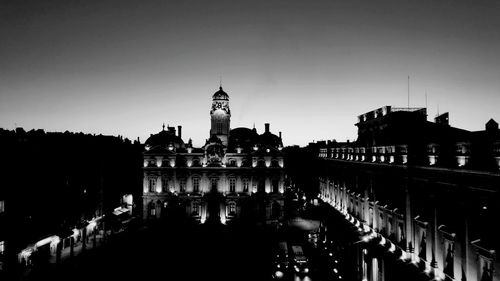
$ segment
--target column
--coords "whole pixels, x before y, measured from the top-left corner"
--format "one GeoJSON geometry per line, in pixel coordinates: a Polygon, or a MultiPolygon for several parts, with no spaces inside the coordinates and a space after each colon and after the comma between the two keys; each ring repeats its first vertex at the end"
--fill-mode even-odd
{"type": "Polygon", "coordinates": [[[85,251],[86,249],[87,230],[87,228],[88,227],[84,226],[81,231],[82,231],[82,251],[85,251]]]}
{"type": "Polygon", "coordinates": [[[70,238],[70,257],[73,257],[74,255],[74,238],[72,235],[70,238]]]}
{"type": "Polygon", "coordinates": [[[409,181],[407,182],[405,186],[405,219],[405,227],[406,237],[407,241],[406,250],[410,255],[411,256],[407,258],[413,258],[414,252],[414,235],[412,227],[411,203],[411,202],[409,181]]]}
{"type": "Polygon", "coordinates": [[[432,273],[435,275],[436,274],[436,270],[438,267],[437,259],[436,255],[438,250],[437,247],[438,247],[438,243],[437,238],[438,240],[437,219],[437,212],[434,200],[433,199],[432,214],[431,234],[430,236],[432,241],[431,246],[431,262],[430,264],[432,269],[432,273]]]}

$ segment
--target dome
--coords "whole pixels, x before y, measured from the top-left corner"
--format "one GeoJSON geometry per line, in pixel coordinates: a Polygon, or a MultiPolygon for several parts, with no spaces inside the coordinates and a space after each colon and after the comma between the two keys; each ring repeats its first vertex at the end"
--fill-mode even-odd
{"type": "Polygon", "coordinates": [[[184,148],[185,145],[183,141],[180,137],[175,135],[175,133],[168,131],[163,130],[156,134],[152,134],[146,141],[144,145],[152,147],[159,146],[167,146],[171,144],[176,148],[184,148]]]}
{"type": "Polygon", "coordinates": [[[223,91],[222,87],[219,87],[219,90],[213,94],[212,99],[215,100],[229,100],[229,97],[227,93],[223,91]]]}
{"type": "Polygon", "coordinates": [[[231,130],[229,136],[229,148],[230,150],[234,150],[238,146],[244,149],[251,149],[253,146],[259,142],[259,135],[255,132],[257,131],[247,128],[243,127],[239,127],[231,130]]]}

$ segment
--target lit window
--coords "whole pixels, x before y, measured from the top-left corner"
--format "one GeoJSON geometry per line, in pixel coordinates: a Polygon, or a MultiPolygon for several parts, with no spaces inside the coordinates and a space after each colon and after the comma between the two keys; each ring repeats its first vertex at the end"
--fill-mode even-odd
{"type": "Polygon", "coordinates": [[[236,203],[234,202],[230,202],[229,205],[229,214],[231,215],[235,215],[236,211],[236,203]]]}
{"type": "Polygon", "coordinates": [[[230,178],[229,181],[230,188],[230,192],[234,193],[235,192],[236,180],[235,178],[230,178]]]}
{"type": "Polygon", "coordinates": [[[198,191],[199,193],[199,178],[195,177],[194,179],[193,177],[193,192],[197,193],[198,191]]]}
{"type": "MultiPolygon", "coordinates": [[[[5,247],[4,244],[5,242],[4,241],[0,241],[0,254],[3,254],[4,252],[5,247]]],[[[4,202],[2,201],[0,201],[0,202],[4,202]]]]}
{"type": "Polygon", "coordinates": [[[156,207],[154,203],[152,202],[150,202],[148,208],[149,206],[149,215],[152,217],[156,215],[156,207]]]}
{"type": "Polygon", "coordinates": [[[192,215],[197,216],[199,213],[199,203],[197,201],[193,201],[192,206],[192,215]]]}
{"type": "Polygon", "coordinates": [[[0,202],[0,213],[3,213],[5,210],[5,204],[3,200],[1,201],[0,202]]]}

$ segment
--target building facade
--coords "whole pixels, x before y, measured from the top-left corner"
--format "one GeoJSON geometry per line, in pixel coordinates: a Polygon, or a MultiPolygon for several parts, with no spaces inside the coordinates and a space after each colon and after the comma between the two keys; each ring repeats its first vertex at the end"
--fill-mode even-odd
{"type": "Polygon", "coordinates": [[[276,221],[283,217],[283,195],[285,187],[285,179],[281,132],[278,137],[270,132],[270,125],[266,122],[264,133],[258,134],[255,128],[230,128],[230,116],[229,97],[221,87],[212,97],[212,104],[210,112],[211,122],[210,135],[203,147],[194,148],[190,139],[186,144],[182,138],[182,127],[168,127],[156,134],[152,134],[145,143],[143,175],[144,173],[143,192],[143,219],[162,219],[171,215],[182,215],[190,217],[202,223],[209,221],[226,223],[237,218],[255,218],[266,221],[276,221]]]}
{"type": "Polygon", "coordinates": [[[358,129],[358,140],[353,143],[323,143],[318,149],[323,169],[320,181],[320,197],[360,231],[356,259],[359,280],[381,281],[386,280],[500,280],[500,264],[497,256],[500,246],[495,226],[500,212],[499,132],[497,123],[492,119],[488,122],[484,131],[472,132],[451,127],[448,121],[448,114],[439,116],[434,123],[426,121],[425,109],[407,109],[400,111],[386,107],[359,116],[358,129]]]}

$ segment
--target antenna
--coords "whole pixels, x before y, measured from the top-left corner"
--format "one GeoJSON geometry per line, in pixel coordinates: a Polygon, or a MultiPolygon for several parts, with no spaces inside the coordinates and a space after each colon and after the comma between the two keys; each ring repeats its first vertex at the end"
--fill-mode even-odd
{"type": "Polygon", "coordinates": [[[427,110],[427,90],[425,90],[425,107],[427,110]]]}
{"type": "Polygon", "coordinates": [[[222,77],[221,74],[219,78],[220,78],[219,81],[220,79],[219,83],[220,81],[219,85],[221,89],[222,87],[222,77]]]}
{"type": "Polygon", "coordinates": [[[410,77],[408,74],[408,110],[410,107],[410,77]]]}

